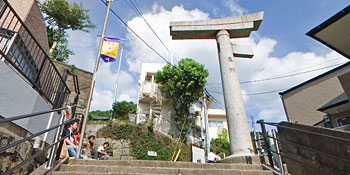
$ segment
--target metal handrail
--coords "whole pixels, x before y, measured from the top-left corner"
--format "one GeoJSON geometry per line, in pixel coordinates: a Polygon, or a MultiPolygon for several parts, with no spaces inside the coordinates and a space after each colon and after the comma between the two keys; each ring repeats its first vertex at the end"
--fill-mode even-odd
{"type": "Polygon", "coordinates": [[[0,148],[0,152],[1,152],[7,149],[17,145],[26,141],[28,141],[33,138],[37,136],[41,135],[54,129],[59,127],[60,126],[65,125],[70,123],[75,120],[74,119],[70,119],[72,120],[69,120],[61,124],[57,125],[54,126],[44,130],[32,135],[16,141],[12,143],[0,148]]]}
{"type": "Polygon", "coordinates": [[[278,140],[274,133],[272,137],[268,135],[266,131],[265,124],[274,126],[278,123],[267,122],[264,122],[264,120],[258,120],[257,123],[259,123],[261,127],[261,129],[263,133],[263,139],[266,145],[262,146],[267,153],[268,158],[269,162],[269,165],[262,163],[262,164],[265,168],[269,169],[278,174],[282,175],[287,174],[284,169],[281,156],[284,155],[279,149],[278,140]],[[278,164],[280,164],[279,170],[275,168],[274,163],[272,156],[272,153],[276,154],[278,158],[278,164]],[[268,141],[269,137],[271,139],[273,139],[276,151],[272,150],[269,145],[268,141]]]}
{"type": "MultiPolygon", "coordinates": [[[[15,11],[11,5],[9,4],[8,0],[3,0],[7,6],[8,7],[10,8],[13,13],[17,18],[17,20],[21,23],[22,27],[24,27],[26,31],[31,37],[38,46],[42,51],[46,58],[48,58],[47,60],[52,64],[55,71],[58,72],[57,68],[54,65],[51,59],[49,59],[50,57],[44,50],[37,40],[26,25],[24,23],[20,17],[15,11]]],[[[59,77],[64,84],[67,88],[69,91],[70,92],[69,88],[68,87],[65,82],[61,76],[59,76],[59,77]]]]}
{"type": "Polygon", "coordinates": [[[73,108],[77,107],[76,103],[75,105],[59,108],[51,110],[36,112],[28,114],[21,115],[7,118],[0,119],[0,123],[4,123],[5,122],[18,120],[40,115],[49,113],[54,112],[56,112],[64,110],[72,107],[73,108]]]}
{"type": "MultiPolygon", "coordinates": [[[[66,125],[67,125],[73,121],[74,121],[73,117],[72,119],[68,120],[63,123],[59,123],[59,124],[46,129],[32,135],[16,141],[3,147],[0,147],[0,152],[4,151],[12,147],[29,140],[35,137],[58,128],[57,132],[60,136],[61,126],[66,125]]],[[[59,143],[64,141],[63,140],[69,136],[65,136],[60,139],[56,138],[55,138],[52,144],[51,144],[47,147],[22,162],[11,168],[3,173],[5,175],[9,174],[21,167],[36,157],[40,155],[45,151],[59,143]]],[[[0,119],[0,123],[8,122],[21,119],[33,117],[44,114],[61,111],[72,107],[68,106],[66,107],[56,109],[38,112],[33,113],[29,114],[21,115],[13,117],[2,119],[0,119]]],[[[50,158],[51,158],[56,155],[54,154],[56,150],[52,150],[53,154],[50,154],[50,158]]],[[[76,108],[77,104],[73,105],[73,108],[76,108]]],[[[63,119],[63,116],[61,116],[61,119],[63,119]]],[[[74,115],[73,113],[72,116],[74,115]]]]}
{"type": "Polygon", "coordinates": [[[44,152],[46,151],[58,143],[62,141],[69,136],[66,136],[58,140],[54,143],[45,148],[41,151],[37,153],[20,163],[3,173],[2,175],[7,175],[11,173],[27,163],[40,155],[44,152]]]}
{"type": "MultiPolygon", "coordinates": [[[[264,164],[264,167],[270,169],[274,169],[274,172],[277,171],[274,167],[274,165],[272,159],[272,153],[285,157],[289,159],[293,159],[289,156],[287,156],[282,152],[277,151],[277,152],[272,150],[269,146],[267,142],[267,138],[271,138],[272,139],[278,143],[278,141],[283,142],[290,144],[306,149],[316,152],[323,155],[347,162],[350,162],[350,160],[324,152],[299,144],[292,142],[279,138],[272,136],[267,135],[267,133],[265,129],[265,124],[273,126],[292,130],[305,133],[316,135],[332,139],[348,142],[350,142],[350,140],[348,139],[334,136],[326,135],[324,134],[306,130],[279,125],[278,123],[270,122],[264,122],[264,120],[260,120],[256,122],[261,125],[263,134],[263,139],[265,140],[265,144],[266,145],[262,146],[266,151],[268,154],[270,165],[268,165],[264,164]]],[[[284,173],[282,168],[282,170],[278,172],[280,173],[284,173]]]]}
{"type": "Polygon", "coordinates": [[[328,135],[323,134],[315,132],[305,130],[296,128],[288,127],[289,126],[276,125],[278,124],[274,125],[268,123],[264,123],[266,124],[282,128],[290,129],[293,130],[307,133],[316,135],[324,137],[328,137],[329,138],[343,141],[350,142],[350,139],[347,139],[339,137],[328,135]]]}
{"type": "MultiPolygon", "coordinates": [[[[0,50],[1,56],[5,58],[6,63],[9,63],[15,70],[19,72],[26,81],[32,85],[34,89],[38,91],[41,96],[55,108],[62,107],[65,100],[66,100],[67,96],[71,92],[58,70],[50,58],[48,54],[39,43],[32,33],[19,16],[14,9],[7,0],[0,0],[3,4],[0,14],[0,19],[3,21],[0,27],[6,32],[9,31],[17,34],[11,35],[8,37],[0,50]],[[11,47],[13,46],[12,41],[18,35],[22,38],[21,42],[23,42],[25,46],[27,52],[29,52],[29,57],[34,59],[28,59],[28,57],[22,57],[23,62],[32,62],[32,64],[26,66],[32,66],[33,71],[27,71],[32,69],[26,69],[19,67],[18,55],[13,55],[11,49],[13,48],[16,52],[22,48],[11,47]],[[54,92],[53,88],[50,87],[55,84],[60,84],[54,88],[61,88],[61,92],[54,92]],[[12,57],[9,57],[10,53],[12,53],[12,57]],[[9,42],[10,47],[7,46],[9,42]],[[3,25],[6,23],[5,27],[3,25]],[[10,52],[9,54],[6,52],[10,52]]],[[[1,36],[1,41],[7,36],[1,36]]]]}

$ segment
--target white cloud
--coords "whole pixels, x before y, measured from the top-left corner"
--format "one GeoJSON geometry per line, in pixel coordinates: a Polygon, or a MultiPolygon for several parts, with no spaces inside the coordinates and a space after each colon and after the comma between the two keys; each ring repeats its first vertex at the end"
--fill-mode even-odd
{"type": "MultiPolygon", "coordinates": [[[[271,38],[263,37],[259,36],[258,32],[253,32],[250,39],[245,39],[231,40],[232,42],[242,44],[249,44],[253,46],[255,57],[252,59],[247,59],[237,58],[234,60],[240,81],[245,81],[263,79],[269,78],[278,75],[286,75],[311,70],[346,61],[345,59],[335,52],[326,53],[317,47],[318,52],[291,52],[282,57],[276,57],[272,56],[274,49],[278,42],[271,38]]],[[[208,89],[218,93],[211,93],[224,104],[221,92],[221,82],[217,51],[215,40],[172,40],[169,31],[169,21],[200,20],[208,19],[209,14],[198,9],[188,10],[181,6],[174,6],[170,11],[154,3],[152,11],[143,14],[149,23],[157,33],[164,43],[181,58],[191,58],[204,65],[209,70],[208,85],[208,89]]],[[[127,64],[127,68],[124,67],[121,74],[117,100],[136,101],[137,97],[137,82],[142,62],[165,62],[152,51],[129,31],[127,35],[127,46],[136,54],[139,59],[135,59],[135,55],[124,51],[127,64]]],[[[283,108],[278,92],[259,95],[243,96],[244,101],[248,115],[256,115],[255,119],[263,119],[273,121],[285,120],[283,108]]],[[[116,77],[116,71],[111,69],[111,64],[102,64],[97,76],[96,89],[92,109],[110,109],[113,99],[113,95],[116,77]]],[[[327,70],[326,68],[322,70],[269,81],[263,81],[255,83],[241,84],[242,94],[248,94],[273,91],[281,89],[290,88],[319,74],[327,70]]],[[[136,17],[127,22],[129,26],[150,45],[163,56],[167,57],[166,50],[148,27],[140,17],[136,17]]],[[[70,62],[88,70],[92,70],[96,55],[90,50],[82,52],[78,52],[70,62]],[[80,60],[84,57],[84,61],[80,60]]],[[[238,6],[236,0],[225,0],[224,3],[228,4],[233,15],[229,16],[247,14],[246,10],[238,6]]],[[[92,37],[87,34],[85,38],[90,41],[96,43],[96,38],[92,37]]],[[[75,36],[78,38],[72,38],[79,41],[81,36],[75,36]]]]}
{"type": "Polygon", "coordinates": [[[97,88],[94,92],[92,101],[90,111],[99,110],[110,110],[112,108],[113,98],[113,92],[106,90],[99,91],[97,88]]]}
{"type": "MultiPolygon", "coordinates": [[[[169,31],[169,21],[200,20],[208,19],[208,14],[197,9],[191,10],[187,10],[182,6],[175,6],[169,12],[159,5],[153,5],[153,11],[143,15],[147,20],[167,46],[182,58],[191,58],[204,65],[209,70],[208,87],[223,106],[224,105],[220,85],[221,81],[216,44],[215,40],[172,40],[169,31]]],[[[231,40],[232,42],[246,45],[249,44],[253,46],[255,55],[253,59],[248,59],[236,58],[235,63],[239,76],[240,81],[263,79],[295,70],[310,67],[302,71],[319,68],[323,66],[338,63],[346,59],[340,59],[324,64],[312,67],[310,66],[340,57],[340,55],[333,52],[324,54],[308,52],[292,52],[280,58],[271,56],[274,51],[274,47],[279,43],[276,40],[264,37],[260,37],[257,32],[253,32],[250,39],[239,39],[231,40]]],[[[274,121],[285,120],[283,108],[278,92],[261,95],[243,96],[244,101],[247,108],[247,113],[257,115],[256,117],[263,118],[274,121]]],[[[287,78],[248,84],[242,84],[242,94],[249,94],[276,90],[290,88],[325,71],[323,70],[303,74],[287,78]]],[[[132,28],[157,51],[164,56],[166,56],[165,50],[149,28],[146,26],[141,18],[137,17],[129,21],[128,24],[132,28]]],[[[156,62],[165,62],[157,56],[134,36],[129,33],[128,38],[133,50],[145,60],[156,62]]],[[[239,6],[235,0],[225,0],[224,2],[230,9],[233,15],[243,15],[248,12],[239,6]]],[[[128,60],[129,70],[134,73],[139,73],[142,61],[133,59],[128,60]]],[[[123,97],[128,98],[127,94],[123,97]]]]}
{"type": "MultiPolygon", "coordinates": [[[[101,59],[98,71],[96,75],[96,81],[95,88],[93,96],[93,100],[91,104],[91,110],[107,110],[111,109],[113,101],[114,94],[117,77],[117,66],[118,62],[108,63],[104,63],[101,59]]],[[[99,41],[99,37],[94,37],[92,34],[83,32],[72,32],[69,38],[69,44],[75,52],[75,56],[73,54],[69,60],[68,64],[74,64],[76,67],[92,72],[95,64],[98,45],[99,41]],[[81,37],[83,37],[85,41],[81,41],[81,37]],[[85,49],[90,47],[96,49],[85,49]]],[[[122,70],[120,74],[118,92],[118,99],[130,101],[136,101],[137,97],[137,85],[135,80],[133,76],[128,72],[122,70]]]]}
{"type": "Polygon", "coordinates": [[[266,121],[276,120],[277,119],[282,120],[286,120],[285,116],[284,115],[283,111],[276,109],[263,109],[263,110],[259,112],[259,118],[264,119],[266,121]]]}
{"type": "Polygon", "coordinates": [[[225,0],[223,1],[225,5],[229,8],[232,14],[230,15],[233,16],[239,16],[246,15],[248,11],[249,10],[245,9],[238,5],[238,0],[225,0]]]}

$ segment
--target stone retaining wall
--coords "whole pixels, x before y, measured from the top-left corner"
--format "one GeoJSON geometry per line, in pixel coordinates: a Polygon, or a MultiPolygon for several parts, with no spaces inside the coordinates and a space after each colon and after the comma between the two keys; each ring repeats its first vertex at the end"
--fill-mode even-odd
{"type": "Polygon", "coordinates": [[[338,131],[326,128],[316,127],[284,122],[280,122],[278,128],[279,138],[281,142],[281,148],[284,155],[283,157],[287,164],[289,172],[294,175],[328,175],[332,174],[343,175],[350,173],[349,159],[350,155],[350,132],[338,131]]]}
{"type": "MultiPolygon", "coordinates": [[[[110,144],[109,148],[107,148],[111,151],[113,151],[113,156],[110,156],[110,159],[115,160],[131,160],[135,159],[131,156],[130,150],[131,152],[130,144],[130,140],[123,140],[125,139],[118,140],[114,140],[110,138],[96,138],[95,141],[95,145],[96,149],[100,146],[102,146],[104,142],[109,142],[110,144]]],[[[87,125],[86,130],[86,137],[90,136],[88,135],[92,135],[96,136],[98,134],[96,134],[98,130],[106,126],[106,124],[90,124],[92,125],[87,125]]],[[[88,155],[90,152],[91,151],[88,151],[88,155]]]]}

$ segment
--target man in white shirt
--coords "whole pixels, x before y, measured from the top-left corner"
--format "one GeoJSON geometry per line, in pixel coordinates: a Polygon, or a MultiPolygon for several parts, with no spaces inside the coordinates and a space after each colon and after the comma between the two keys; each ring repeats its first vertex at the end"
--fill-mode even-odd
{"type": "Polygon", "coordinates": [[[105,149],[109,146],[109,142],[106,142],[102,145],[104,146],[100,146],[97,150],[98,154],[98,159],[101,160],[107,160],[109,157],[107,151],[105,149]]]}
{"type": "Polygon", "coordinates": [[[210,152],[208,156],[208,162],[211,163],[216,163],[217,161],[217,159],[216,154],[214,154],[212,149],[210,149],[210,152]]]}

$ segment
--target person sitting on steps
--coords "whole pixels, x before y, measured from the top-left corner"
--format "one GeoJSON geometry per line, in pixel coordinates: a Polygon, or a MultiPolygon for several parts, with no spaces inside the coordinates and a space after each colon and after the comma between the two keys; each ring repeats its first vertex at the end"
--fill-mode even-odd
{"type": "Polygon", "coordinates": [[[88,138],[89,143],[89,147],[91,155],[92,158],[94,159],[98,159],[98,153],[96,149],[94,144],[95,140],[95,136],[94,135],[90,135],[88,138]]]}
{"type": "Polygon", "coordinates": [[[67,146],[66,145],[69,155],[69,157],[76,157],[77,153],[76,151],[78,147],[76,144],[77,141],[75,140],[74,136],[74,132],[78,127],[78,122],[79,121],[75,120],[73,122],[69,124],[69,126],[66,131],[65,134],[66,137],[67,135],[69,136],[65,138],[65,142],[67,146]]]}
{"type": "Polygon", "coordinates": [[[109,157],[107,152],[106,149],[109,145],[109,142],[106,142],[102,145],[104,146],[100,146],[97,150],[98,154],[98,159],[101,160],[107,160],[109,157]]]}

